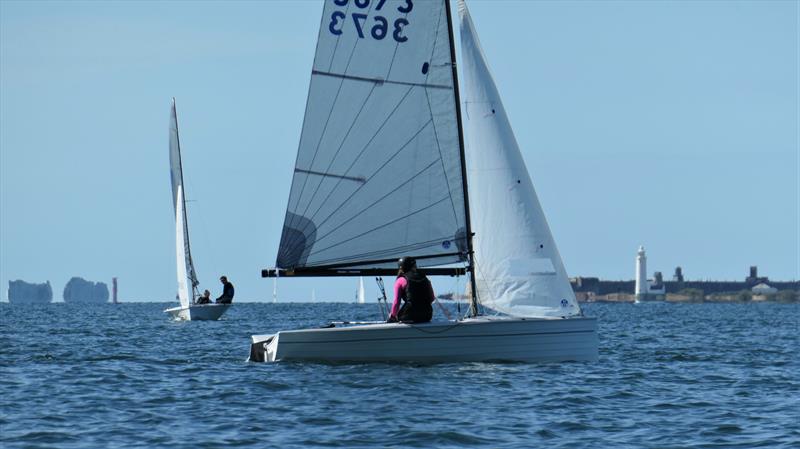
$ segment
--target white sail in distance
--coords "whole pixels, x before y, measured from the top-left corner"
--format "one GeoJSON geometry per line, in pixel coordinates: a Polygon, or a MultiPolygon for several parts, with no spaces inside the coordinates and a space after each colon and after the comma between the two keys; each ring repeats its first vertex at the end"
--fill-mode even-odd
{"type": "Polygon", "coordinates": [[[359,284],[357,294],[357,302],[360,304],[364,304],[366,301],[365,294],[365,290],[363,277],[359,277],[359,284]]]}
{"type": "Polygon", "coordinates": [[[199,284],[192,259],[189,241],[189,237],[187,213],[185,207],[185,190],[183,181],[182,163],[175,98],[172,99],[169,133],[169,144],[170,174],[175,213],[177,214],[180,208],[181,213],[181,217],[184,247],[183,253],[185,256],[184,266],[186,271],[185,276],[188,277],[192,292],[196,289],[199,284]]]}
{"type": "Polygon", "coordinates": [[[470,202],[476,270],[475,276],[479,299],[483,305],[499,312],[519,317],[573,316],[581,313],[513,132],[485,58],[472,21],[464,0],[459,0],[459,8],[462,58],[460,62],[462,114],[468,173],[470,202]]]}
{"type": "Polygon", "coordinates": [[[276,265],[288,271],[305,268],[322,270],[337,266],[360,268],[395,268],[397,257],[414,256],[422,267],[463,262],[466,258],[465,230],[466,218],[449,35],[445,0],[327,0],[324,7],[296,164],[276,265]]]}

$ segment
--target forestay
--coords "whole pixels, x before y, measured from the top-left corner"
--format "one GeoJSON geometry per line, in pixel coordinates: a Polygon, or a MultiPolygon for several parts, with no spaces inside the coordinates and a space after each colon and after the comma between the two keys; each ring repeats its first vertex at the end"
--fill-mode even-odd
{"type": "Polygon", "coordinates": [[[465,261],[465,208],[447,17],[444,0],[326,0],[323,12],[299,148],[276,266],[285,269],[312,267],[322,271],[327,267],[380,268],[393,267],[398,256],[416,256],[421,267],[465,261]]]}
{"type": "Polygon", "coordinates": [[[492,77],[487,65],[469,13],[463,1],[459,1],[459,8],[462,51],[462,100],[471,210],[478,296],[483,305],[506,314],[522,317],[568,316],[580,314],[580,309],[570,285],[560,256],[552,236],[492,77]]]}
{"type": "Polygon", "coordinates": [[[192,261],[189,243],[188,226],[187,216],[185,206],[182,165],[175,99],[173,98],[172,103],[170,120],[169,139],[170,174],[171,180],[173,204],[176,215],[176,224],[178,223],[177,219],[180,218],[180,226],[179,231],[183,234],[180,240],[183,245],[183,250],[179,253],[183,254],[185,260],[178,265],[184,267],[183,279],[188,277],[192,289],[196,288],[199,284],[192,261]]]}

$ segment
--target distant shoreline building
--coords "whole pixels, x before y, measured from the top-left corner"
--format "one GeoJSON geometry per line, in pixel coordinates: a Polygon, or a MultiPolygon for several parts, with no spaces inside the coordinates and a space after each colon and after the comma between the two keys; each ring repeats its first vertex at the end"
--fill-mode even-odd
{"type": "Polygon", "coordinates": [[[749,274],[744,281],[686,281],[681,266],[676,267],[671,281],[664,281],[662,272],[656,271],[652,280],[647,279],[646,272],[646,255],[643,245],[637,251],[635,276],[634,280],[601,280],[596,277],[575,277],[570,279],[573,290],[580,300],[591,300],[598,297],[621,296],[637,301],[664,300],[668,294],[680,294],[690,292],[695,295],[708,295],[732,293],[747,291],[754,295],[771,295],[785,290],[796,291],[800,296],[800,281],[770,281],[768,277],[758,276],[757,266],[750,266],[749,274]]]}
{"type": "Polygon", "coordinates": [[[644,247],[640,245],[637,253],[636,262],[636,269],[635,288],[634,292],[636,301],[647,301],[664,300],[664,296],[666,292],[661,272],[654,272],[654,280],[647,279],[646,268],[646,256],[644,247]]]}

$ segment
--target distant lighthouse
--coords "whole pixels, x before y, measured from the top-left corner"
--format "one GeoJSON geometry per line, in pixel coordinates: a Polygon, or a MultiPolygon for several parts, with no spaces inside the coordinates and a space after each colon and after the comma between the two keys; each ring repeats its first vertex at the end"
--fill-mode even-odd
{"type": "Polygon", "coordinates": [[[637,253],[636,262],[635,294],[637,301],[643,299],[649,292],[649,285],[647,279],[646,256],[644,247],[640,246],[637,253]]]}

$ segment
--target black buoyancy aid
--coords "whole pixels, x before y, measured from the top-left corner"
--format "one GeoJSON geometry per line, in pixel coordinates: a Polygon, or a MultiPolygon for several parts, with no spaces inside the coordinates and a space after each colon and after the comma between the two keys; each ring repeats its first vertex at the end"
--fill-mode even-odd
{"type": "Polygon", "coordinates": [[[413,271],[402,275],[407,282],[403,295],[405,302],[398,314],[398,319],[403,322],[423,323],[431,321],[432,317],[432,313],[433,293],[431,284],[427,277],[418,272],[413,271]]]}
{"type": "Polygon", "coordinates": [[[420,305],[424,306],[429,305],[433,302],[431,283],[425,275],[416,271],[412,271],[401,275],[406,279],[407,283],[404,294],[405,301],[409,302],[413,305],[411,306],[420,305]]]}

